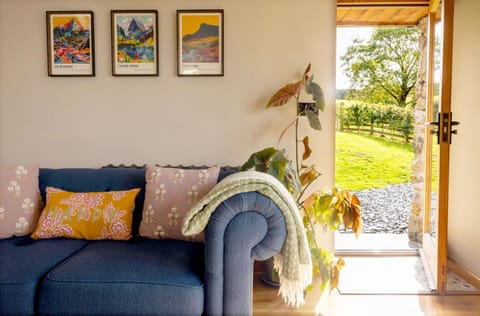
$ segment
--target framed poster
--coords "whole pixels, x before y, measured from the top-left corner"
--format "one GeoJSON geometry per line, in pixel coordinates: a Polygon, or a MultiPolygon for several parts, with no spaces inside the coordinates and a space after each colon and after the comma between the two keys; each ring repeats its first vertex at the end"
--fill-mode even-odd
{"type": "Polygon", "coordinates": [[[214,10],[177,10],[177,72],[178,76],[224,76],[224,26],[224,11],[220,9],[214,10]]]}
{"type": "Polygon", "coordinates": [[[48,71],[48,76],[95,76],[94,39],[94,18],[93,11],[46,11],[47,37],[48,71]]]}
{"type": "Polygon", "coordinates": [[[112,10],[111,15],[112,71],[112,76],[158,76],[159,71],[158,60],[158,10],[112,10]]]}

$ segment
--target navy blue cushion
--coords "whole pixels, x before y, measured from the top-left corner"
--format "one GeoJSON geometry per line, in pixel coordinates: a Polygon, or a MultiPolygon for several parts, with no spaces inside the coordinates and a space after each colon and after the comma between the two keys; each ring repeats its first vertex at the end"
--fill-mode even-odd
{"type": "Polygon", "coordinates": [[[169,240],[151,240],[139,238],[127,242],[113,241],[100,241],[92,242],[81,251],[64,262],[49,273],[42,284],[39,300],[39,314],[86,315],[202,315],[204,308],[204,244],[169,240]]]}
{"type": "Polygon", "coordinates": [[[66,258],[79,250],[85,246],[87,242],[82,240],[62,239],[40,240],[36,241],[28,237],[19,237],[0,240],[0,315],[30,315],[35,313],[35,294],[37,286],[42,277],[53,267],[62,262],[66,258]],[[9,302],[5,305],[3,302],[9,302]]]}
{"type": "Polygon", "coordinates": [[[235,173],[239,171],[239,167],[222,167],[220,170],[219,175],[217,181],[218,183],[226,177],[235,173]]]}

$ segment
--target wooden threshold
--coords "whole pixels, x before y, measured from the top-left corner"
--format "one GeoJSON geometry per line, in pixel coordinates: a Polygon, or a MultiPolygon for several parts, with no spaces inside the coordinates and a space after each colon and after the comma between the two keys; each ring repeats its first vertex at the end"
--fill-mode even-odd
{"type": "Polygon", "coordinates": [[[336,256],[352,256],[356,257],[359,256],[380,257],[403,256],[419,256],[419,250],[413,249],[411,250],[337,250],[334,252],[336,256]]]}

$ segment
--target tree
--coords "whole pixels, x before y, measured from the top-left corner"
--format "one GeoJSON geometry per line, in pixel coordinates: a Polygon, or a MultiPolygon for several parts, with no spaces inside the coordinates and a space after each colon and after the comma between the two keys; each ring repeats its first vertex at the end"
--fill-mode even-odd
{"type": "Polygon", "coordinates": [[[366,41],[359,39],[355,39],[353,45],[348,47],[345,55],[341,56],[343,69],[352,84],[350,98],[359,99],[366,102],[381,104],[395,104],[403,108],[407,106],[414,107],[414,90],[416,82],[419,58],[418,42],[420,33],[418,27],[380,27],[375,29],[370,40],[366,41]]]}
{"type": "Polygon", "coordinates": [[[350,110],[348,113],[348,121],[357,126],[357,130],[358,134],[360,131],[360,127],[363,125],[364,121],[364,107],[360,104],[356,103],[350,106],[350,110]]]}

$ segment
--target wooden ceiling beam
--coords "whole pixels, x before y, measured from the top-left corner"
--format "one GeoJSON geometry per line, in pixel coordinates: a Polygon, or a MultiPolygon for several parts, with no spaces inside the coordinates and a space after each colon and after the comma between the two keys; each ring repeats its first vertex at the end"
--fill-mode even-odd
{"type": "Polygon", "coordinates": [[[424,16],[428,15],[429,9],[441,0],[337,0],[337,25],[348,26],[357,25],[414,25],[424,16]]]}
{"type": "Polygon", "coordinates": [[[430,12],[436,12],[439,6],[440,2],[440,0],[431,0],[430,3],[430,12]]]}

